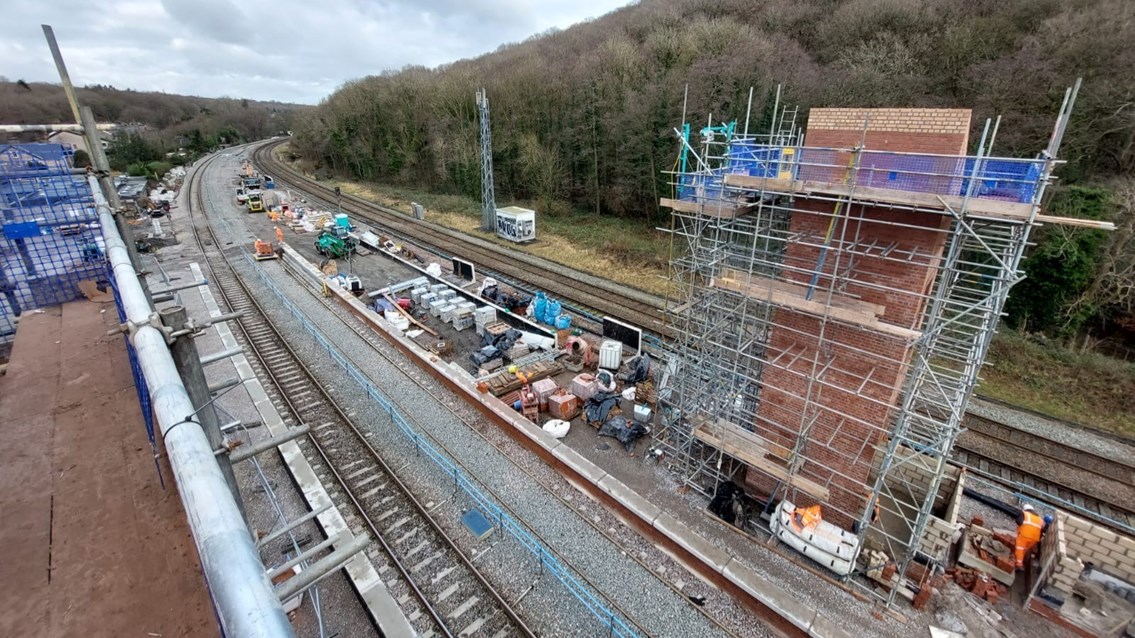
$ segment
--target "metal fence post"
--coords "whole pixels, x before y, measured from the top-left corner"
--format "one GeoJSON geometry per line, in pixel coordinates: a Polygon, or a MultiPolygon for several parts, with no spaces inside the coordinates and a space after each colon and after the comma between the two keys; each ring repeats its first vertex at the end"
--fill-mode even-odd
{"type": "MultiPolygon", "coordinates": [[[[186,334],[175,338],[169,346],[175,366],[197,413],[197,417],[208,440],[210,447],[215,451],[222,448],[224,437],[220,430],[220,423],[215,410],[211,402],[212,398],[199,356],[191,335],[186,334]]],[[[230,459],[226,453],[216,454],[217,461],[243,518],[247,521],[247,515],[245,511],[230,459]]],[[[171,306],[160,310],[159,314],[164,326],[175,332],[186,328],[188,321],[187,310],[182,306],[171,306]]]]}

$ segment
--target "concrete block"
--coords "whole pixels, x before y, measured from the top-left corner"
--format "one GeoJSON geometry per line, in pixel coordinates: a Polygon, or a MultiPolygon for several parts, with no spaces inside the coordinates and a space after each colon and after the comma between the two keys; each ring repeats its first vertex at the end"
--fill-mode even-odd
{"type": "Polygon", "coordinates": [[[653,526],[703,563],[720,573],[732,559],[727,553],[719,549],[672,516],[666,513],[660,513],[654,520],[653,526]]]}
{"type": "Polygon", "coordinates": [[[245,386],[248,393],[249,397],[253,403],[267,402],[269,399],[261,384],[257,383],[246,383],[245,386]]]}
{"type": "Polygon", "coordinates": [[[591,483],[598,484],[602,478],[607,475],[606,471],[602,469],[566,445],[560,445],[552,450],[553,456],[591,483]]]}
{"type": "Polygon", "coordinates": [[[1117,543],[1118,536],[1113,532],[1100,526],[1092,526],[1091,535],[1106,542],[1113,543],[1117,543]]]}
{"type": "Polygon", "coordinates": [[[600,488],[643,520],[653,525],[653,523],[662,512],[661,508],[651,502],[611,475],[607,475],[597,483],[600,488]]]}
{"type": "Polygon", "coordinates": [[[732,561],[725,566],[723,574],[739,587],[781,616],[803,631],[810,632],[818,613],[800,602],[778,586],[757,574],[752,570],[736,561],[732,561]]]}
{"type": "Polygon", "coordinates": [[[1126,551],[1131,552],[1135,552],[1135,539],[1125,536],[1118,536],[1117,540],[1117,544],[1126,551]]]}

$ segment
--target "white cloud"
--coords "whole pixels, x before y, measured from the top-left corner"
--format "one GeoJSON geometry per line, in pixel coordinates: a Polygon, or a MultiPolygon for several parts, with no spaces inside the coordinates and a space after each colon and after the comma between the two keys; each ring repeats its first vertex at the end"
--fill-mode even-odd
{"type": "Polygon", "coordinates": [[[8,0],[5,4],[5,29],[0,34],[0,75],[13,79],[54,82],[58,79],[39,24],[52,24],[74,82],[80,85],[93,84],[217,97],[224,96],[316,103],[347,80],[409,65],[433,66],[478,55],[555,27],[561,28],[613,10],[629,0],[290,0],[107,0],[101,3],[73,0],[8,0]]]}

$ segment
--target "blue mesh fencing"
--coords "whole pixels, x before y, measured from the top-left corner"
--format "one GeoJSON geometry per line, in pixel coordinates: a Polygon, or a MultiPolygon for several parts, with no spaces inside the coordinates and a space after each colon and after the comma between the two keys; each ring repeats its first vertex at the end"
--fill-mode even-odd
{"type": "MultiPolygon", "coordinates": [[[[161,470],[157,460],[157,450],[154,426],[154,418],[151,401],[148,391],[148,385],[143,374],[134,348],[128,336],[124,335],[125,342],[134,382],[147,434],[151,447],[155,454],[155,465],[158,471],[159,478],[161,479],[161,470]]],[[[114,298],[119,322],[123,324],[126,320],[126,314],[118,287],[107,263],[107,275],[114,298]]]]}
{"type": "MultiPolygon", "coordinates": [[[[78,285],[87,280],[104,289],[108,287],[113,291],[120,322],[125,320],[125,313],[105,256],[105,246],[93,197],[86,178],[73,172],[73,150],[68,146],[57,144],[0,145],[0,346],[14,339],[15,318],[32,309],[64,303],[84,297],[78,285]]],[[[126,345],[134,382],[151,447],[156,450],[153,414],[147,387],[133,347],[127,338],[126,345]]]]}
{"type": "Polygon", "coordinates": [[[14,333],[14,318],[29,310],[74,300],[83,296],[77,284],[82,281],[106,282],[105,252],[92,195],[84,178],[72,174],[72,152],[69,147],[57,144],[24,144],[20,145],[0,145],[0,343],[10,342],[14,333]]]}

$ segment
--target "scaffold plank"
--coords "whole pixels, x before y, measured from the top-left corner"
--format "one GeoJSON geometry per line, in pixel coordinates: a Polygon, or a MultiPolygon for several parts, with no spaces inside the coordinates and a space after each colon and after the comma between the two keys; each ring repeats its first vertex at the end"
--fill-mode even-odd
{"type": "Polygon", "coordinates": [[[755,434],[746,430],[735,424],[720,420],[711,423],[704,421],[695,426],[692,432],[693,436],[705,443],[749,465],[787,482],[793,486],[823,501],[830,499],[830,493],[826,487],[798,475],[790,476],[788,470],[765,457],[765,454],[774,453],[771,448],[778,447],[755,434]]]}

